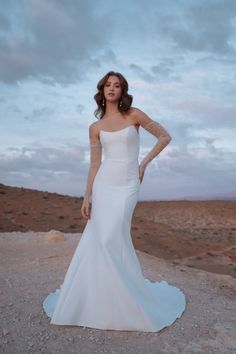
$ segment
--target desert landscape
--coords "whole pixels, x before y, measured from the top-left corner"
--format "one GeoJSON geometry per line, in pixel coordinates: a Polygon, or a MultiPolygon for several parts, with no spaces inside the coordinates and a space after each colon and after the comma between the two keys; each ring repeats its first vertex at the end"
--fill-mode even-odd
{"type": "MultiPolygon", "coordinates": [[[[133,214],[131,234],[135,249],[172,262],[221,274],[236,276],[236,201],[212,200],[210,201],[139,201],[133,214]]],[[[48,232],[53,229],[66,233],[82,233],[87,221],[82,216],[80,211],[83,198],[69,196],[29,189],[7,186],[0,184],[0,196],[1,200],[0,211],[0,232],[8,232],[19,231],[23,232],[34,231],[48,232]]]]}
{"type": "Polygon", "coordinates": [[[177,353],[234,353],[236,349],[236,318],[235,314],[236,270],[236,246],[235,242],[236,228],[236,201],[213,200],[209,201],[138,201],[133,217],[131,233],[134,245],[145,276],[153,280],[164,279],[183,290],[187,299],[186,309],[182,317],[176,320],[174,324],[156,333],[149,333],[122,331],[105,331],[83,327],[50,326],[49,321],[42,307],[42,302],[46,295],[56,289],[61,283],[86,223],[80,212],[82,198],[68,196],[52,193],[0,184],[0,232],[1,266],[1,330],[0,353],[101,353],[118,354],[131,352],[139,354],[164,353],[172,354],[177,353]]]}

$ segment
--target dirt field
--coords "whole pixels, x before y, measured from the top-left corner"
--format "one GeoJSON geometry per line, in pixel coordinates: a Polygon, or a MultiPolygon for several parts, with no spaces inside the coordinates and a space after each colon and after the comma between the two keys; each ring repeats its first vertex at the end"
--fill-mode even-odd
{"type": "MultiPolygon", "coordinates": [[[[145,202],[137,202],[132,221],[132,228],[131,232],[134,245],[136,249],[158,257],[167,260],[180,264],[220,274],[236,275],[236,201],[167,201],[145,202]]],[[[49,231],[53,229],[66,233],[82,233],[87,221],[82,218],[80,211],[82,203],[82,198],[66,196],[55,193],[50,193],[36,190],[7,186],[0,184],[0,232],[19,231],[49,231]]]]}
{"type": "Polygon", "coordinates": [[[77,326],[57,326],[49,324],[49,319],[43,310],[42,305],[44,298],[61,284],[75,249],[80,239],[81,234],[64,234],[59,239],[47,237],[52,233],[38,232],[11,232],[0,234],[1,265],[0,272],[1,279],[0,302],[1,315],[0,352],[4,354],[22,354],[31,353],[56,354],[60,353],[71,354],[125,354],[129,353],[142,354],[187,354],[196,353],[203,354],[218,353],[230,354],[236,352],[236,306],[235,302],[236,288],[236,281],[232,276],[216,274],[172,263],[172,260],[166,260],[137,251],[144,275],[151,280],[165,280],[181,289],[186,295],[186,309],[180,318],[171,325],[156,333],[123,331],[101,330],[77,326]]]}

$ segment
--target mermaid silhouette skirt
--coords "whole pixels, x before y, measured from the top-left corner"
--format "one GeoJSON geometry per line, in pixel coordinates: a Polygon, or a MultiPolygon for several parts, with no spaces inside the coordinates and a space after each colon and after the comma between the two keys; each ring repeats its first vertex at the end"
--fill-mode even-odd
{"type": "Polygon", "coordinates": [[[137,202],[140,188],[138,165],[139,143],[139,134],[133,125],[115,132],[100,131],[100,139],[103,146],[105,156],[96,175],[93,183],[91,217],[87,222],[71,261],[62,284],[45,298],[43,302],[43,309],[51,320],[49,324],[83,326],[93,328],[111,330],[125,330],[151,332],[156,332],[169,325],[181,316],[186,306],[185,295],[181,290],[165,281],[153,282],[144,277],[132,241],[130,232],[133,212],[137,202]]]}

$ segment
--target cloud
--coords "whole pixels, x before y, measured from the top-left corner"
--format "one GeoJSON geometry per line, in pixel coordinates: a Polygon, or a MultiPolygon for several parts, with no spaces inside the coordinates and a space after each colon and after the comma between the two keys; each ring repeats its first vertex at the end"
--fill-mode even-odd
{"type": "Polygon", "coordinates": [[[219,56],[235,55],[235,31],[236,9],[236,2],[233,0],[210,0],[206,1],[202,0],[197,1],[193,0],[183,0],[168,2],[162,0],[158,1],[152,0],[148,2],[133,0],[134,14],[139,17],[139,25],[137,31],[140,43],[147,38],[153,42],[154,48],[163,48],[163,44],[168,47],[173,51],[181,53],[207,53],[215,54],[219,56]]]}
{"type": "Polygon", "coordinates": [[[132,71],[140,78],[145,81],[151,83],[156,83],[162,81],[162,82],[171,81],[180,81],[181,79],[181,75],[177,72],[176,68],[179,64],[179,62],[180,58],[175,57],[175,59],[168,57],[163,56],[162,58],[157,58],[155,64],[150,66],[148,69],[145,67],[135,63],[131,63],[129,66],[132,71]]]}
{"type": "Polygon", "coordinates": [[[161,26],[162,33],[164,33],[172,39],[176,47],[190,51],[216,53],[220,55],[235,54],[235,47],[231,41],[235,33],[235,28],[233,22],[236,16],[236,2],[231,0],[227,1],[215,1],[204,1],[189,3],[190,5],[183,8],[175,14],[173,13],[161,16],[161,26]]]}
{"type": "Polygon", "coordinates": [[[154,77],[146,70],[140,65],[133,63],[132,62],[129,66],[135,73],[136,74],[142,79],[149,82],[153,82],[154,81],[154,77]]]}
{"type": "Polygon", "coordinates": [[[54,114],[54,110],[50,107],[43,107],[41,108],[33,109],[31,116],[27,116],[23,118],[32,121],[39,121],[37,120],[43,121],[47,121],[48,119],[48,117],[52,116],[54,114]]]}
{"type": "MultiPolygon", "coordinates": [[[[208,0],[151,1],[136,0],[113,2],[96,2],[92,0],[70,0],[66,1],[46,0],[30,0],[8,1],[0,0],[0,82],[1,122],[4,127],[4,134],[1,139],[0,171],[3,182],[67,192],[83,191],[88,165],[88,149],[84,146],[88,141],[88,127],[94,116],[94,85],[104,73],[111,69],[124,73],[128,80],[135,100],[134,104],[165,126],[172,136],[172,142],[166,151],[150,165],[142,191],[145,195],[147,183],[152,197],[195,192],[232,189],[235,157],[235,142],[234,133],[236,111],[235,104],[235,13],[236,3],[231,0],[208,0]]],[[[142,138],[141,155],[148,153],[155,139],[146,134],[142,138]]]]}
{"type": "Polygon", "coordinates": [[[222,149],[214,147],[214,139],[207,138],[201,141],[201,145],[192,147],[190,142],[182,145],[174,144],[170,147],[164,164],[161,162],[161,158],[157,158],[155,163],[153,160],[145,177],[145,181],[141,196],[147,199],[169,199],[182,198],[187,195],[205,197],[203,196],[215,195],[226,192],[231,190],[235,190],[235,156],[231,152],[227,152],[223,147],[222,149]]]}
{"type": "MultiPolygon", "coordinates": [[[[22,0],[18,2],[14,2],[14,6],[8,3],[4,4],[9,12],[8,19],[2,12],[1,16],[5,18],[5,26],[2,26],[2,34],[0,38],[0,80],[7,83],[14,83],[21,80],[33,78],[40,80],[54,80],[64,83],[70,83],[86,77],[86,68],[91,67],[96,67],[101,65],[98,57],[95,57],[95,52],[99,52],[101,48],[106,48],[108,35],[110,35],[110,31],[104,30],[104,25],[110,27],[111,23],[111,19],[105,15],[99,16],[95,16],[91,8],[93,2],[81,0],[77,1],[68,0],[67,2],[60,2],[45,0],[36,1],[32,0],[22,0]],[[6,24],[11,20],[11,25],[6,24]]],[[[113,52],[112,61],[115,57],[113,52]]]]}
{"type": "Polygon", "coordinates": [[[236,120],[235,122],[236,112],[236,107],[232,105],[222,105],[220,101],[219,103],[207,98],[199,98],[194,100],[192,99],[187,99],[181,102],[172,102],[169,106],[173,110],[180,111],[184,115],[185,113],[190,117],[195,120],[195,127],[201,127],[206,129],[210,127],[214,127],[214,129],[225,128],[231,129],[236,126],[236,120]]]}
{"type": "Polygon", "coordinates": [[[82,114],[84,112],[85,108],[86,107],[82,104],[77,104],[76,107],[76,111],[80,114],[82,114]]]}
{"type": "Polygon", "coordinates": [[[122,50],[124,44],[120,40],[126,33],[126,39],[136,41],[145,48],[145,43],[149,41],[155,45],[154,50],[165,47],[170,49],[167,58],[151,66],[151,72],[147,72],[137,63],[133,62],[130,66],[138,75],[146,80],[158,80],[168,76],[178,80],[179,76],[173,73],[173,65],[176,61],[177,50],[188,52],[196,52],[226,56],[235,55],[235,45],[234,41],[235,29],[236,3],[232,0],[225,1],[221,0],[207,1],[181,1],[177,4],[161,1],[157,2],[153,0],[149,2],[137,1],[113,3],[108,3],[104,6],[91,0],[69,0],[65,2],[60,2],[51,0],[20,0],[16,2],[2,2],[0,13],[0,32],[0,81],[13,84],[20,81],[33,78],[51,84],[55,81],[66,84],[86,79],[88,69],[101,68],[104,62],[119,65],[116,55],[117,50],[122,50]],[[113,38],[119,38],[118,47],[113,47],[113,38]],[[122,16],[124,7],[129,21],[122,16]],[[134,19],[139,18],[138,26],[134,19]],[[174,58],[170,57],[175,50],[174,58]]]}
{"type": "MultiPolygon", "coordinates": [[[[235,172],[232,156],[223,149],[213,147],[214,140],[206,137],[204,145],[200,148],[194,148],[187,144],[181,147],[173,143],[169,147],[161,157],[152,161],[145,173],[145,179],[141,189],[140,199],[176,198],[182,195],[209,192],[215,193],[217,189],[223,192],[234,188],[234,180],[233,176],[235,172]],[[149,187],[152,187],[152,193],[149,193],[149,187]],[[222,166],[222,157],[225,162],[222,166]],[[224,177],[224,183],[221,182],[224,177]]],[[[51,148],[42,146],[39,142],[33,145],[24,146],[21,148],[12,146],[7,148],[6,151],[0,154],[0,176],[1,182],[9,185],[25,186],[53,192],[57,191],[64,194],[79,195],[83,197],[89,165],[89,152],[87,146],[79,145],[66,145],[62,148],[51,148]]],[[[143,152],[147,153],[149,149],[144,148],[143,152]]]]}
{"type": "Polygon", "coordinates": [[[26,146],[20,148],[16,147],[8,147],[5,153],[2,152],[0,156],[1,158],[1,171],[5,170],[6,172],[19,171],[30,171],[31,167],[33,172],[35,169],[43,171],[48,169],[53,170],[63,170],[77,171],[78,162],[81,162],[85,160],[85,147],[81,146],[73,146],[73,148],[64,148],[62,149],[58,148],[42,147],[38,142],[38,146],[34,147],[26,146]]]}
{"type": "Polygon", "coordinates": [[[35,148],[27,147],[20,148],[8,147],[6,154],[0,154],[0,175],[1,183],[4,183],[8,185],[19,186],[60,193],[68,195],[74,195],[83,196],[85,188],[87,169],[88,171],[88,165],[85,161],[84,157],[85,153],[84,148],[79,146],[75,146],[71,149],[54,149],[39,147],[39,146],[35,148]]]}

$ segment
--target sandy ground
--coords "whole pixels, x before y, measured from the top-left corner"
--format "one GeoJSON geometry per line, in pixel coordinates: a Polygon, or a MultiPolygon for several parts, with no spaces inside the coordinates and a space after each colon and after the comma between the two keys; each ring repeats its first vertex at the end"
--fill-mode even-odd
{"type": "Polygon", "coordinates": [[[176,264],[169,260],[164,260],[140,251],[136,251],[142,267],[144,276],[152,280],[165,280],[178,287],[186,294],[187,302],[186,309],[181,318],[177,319],[172,325],[159,332],[153,333],[91,329],[86,327],[72,326],[54,326],[49,324],[49,319],[43,311],[42,304],[45,297],[59,286],[63,280],[73,254],[82,234],[63,234],[61,240],[50,238],[46,232],[8,232],[0,234],[1,290],[0,294],[1,322],[0,353],[12,354],[40,353],[47,354],[59,353],[92,354],[98,353],[121,354],[125,353],[146,354],[162,354],[221,353],[230,354],[236,352],[236,281],[232,276],[213,273],[176,264]]]}

